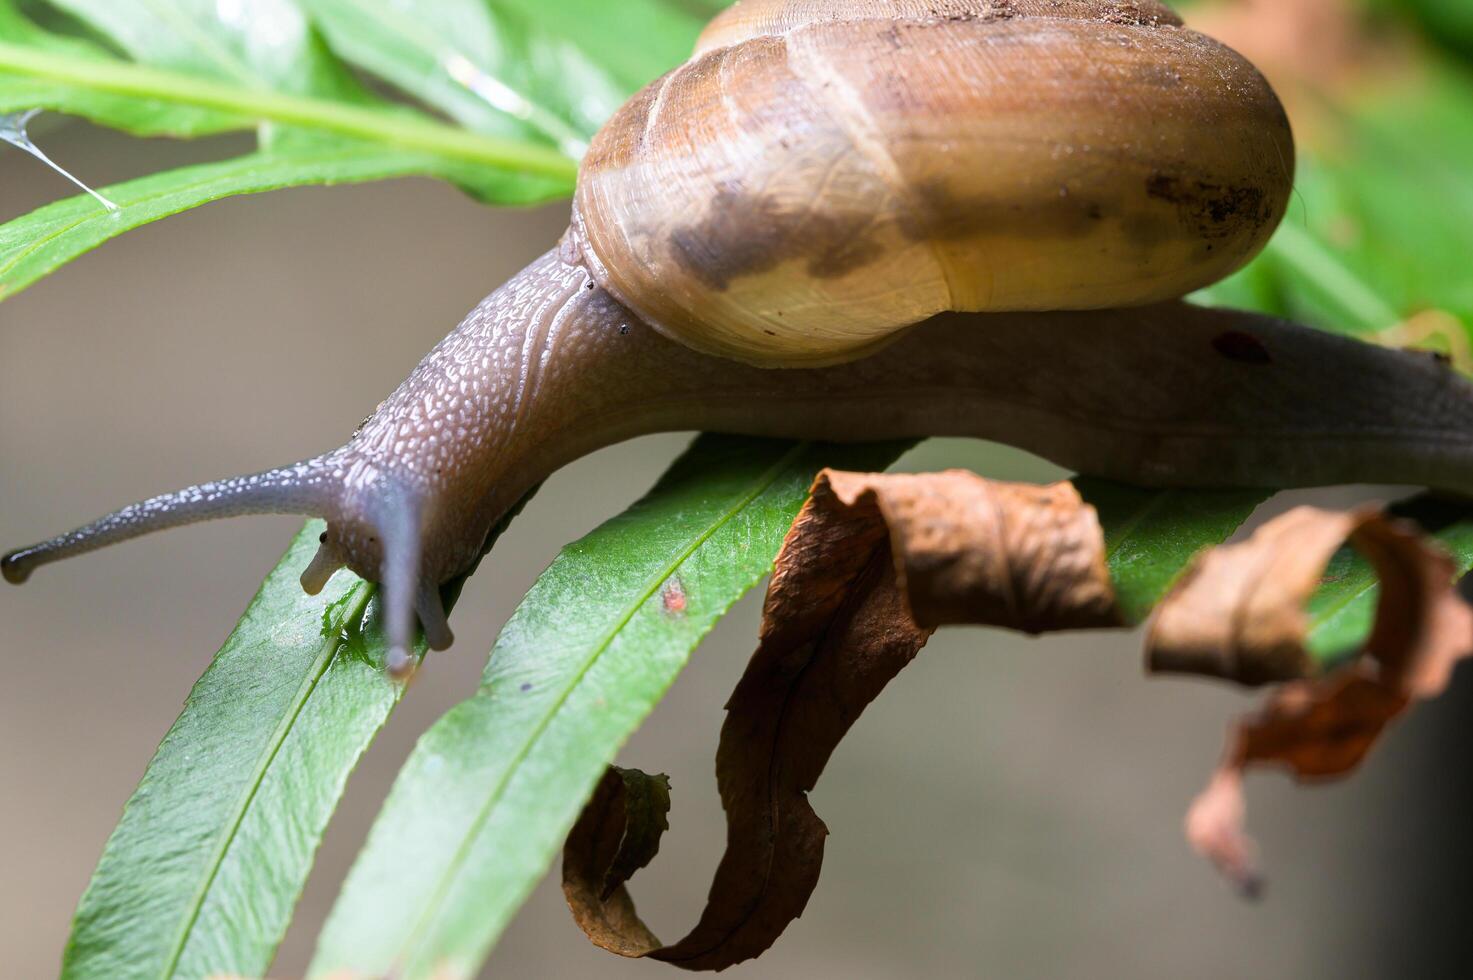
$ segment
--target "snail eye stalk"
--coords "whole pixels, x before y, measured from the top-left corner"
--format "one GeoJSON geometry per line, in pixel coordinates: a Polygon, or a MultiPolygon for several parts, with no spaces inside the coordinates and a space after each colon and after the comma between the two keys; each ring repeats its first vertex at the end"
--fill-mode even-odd
{"type": "Polygon", "coordinates": [[[292,465],[249,475],[196,485],[129,505],[88,524],[34,545],[13,551],[0,558],[0,573],[11,584],[25,583],[35,568],[155,532],[210,520],[252,514],[295,514],[325,518],[335,496],[330,480],[331,469],[321,456],[292,465]]]}

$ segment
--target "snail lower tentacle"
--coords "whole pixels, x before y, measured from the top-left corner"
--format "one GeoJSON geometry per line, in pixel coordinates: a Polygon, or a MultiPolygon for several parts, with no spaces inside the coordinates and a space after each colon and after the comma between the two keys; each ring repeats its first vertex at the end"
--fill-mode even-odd
{"type": "Polygon", "coordinates": [[[436,347],[343,448],[294,466],[155,498],[3,559],[5,578],[21,582],[36,566],[162,528],[238,513],[290,511],[327,519],[321,552],[302,577],[312,591],[340,566],[385,584],[394,664],[404,665],[416,615],[436,649],[452,640],[436,587],[472,567],[492,526],[531,489],[563,465],[594,450],[645,433],[690,430],[847,442],[948,435],[983,438],[1018,446],[1074,470],[1143,485],[1292,487],[1352,483],[1417,484],[1465,492],[1473,489],[1473,385],[1431,356],[1383,349],[1261,316],[1171,303],[1143,308],[1076,313],[942,314],[905,332],[875,357],[821,369],[765,369],[698,353],[665,338],[609,296],[573,256],[554,250],[541,257],[482,303],[436,347]]]}

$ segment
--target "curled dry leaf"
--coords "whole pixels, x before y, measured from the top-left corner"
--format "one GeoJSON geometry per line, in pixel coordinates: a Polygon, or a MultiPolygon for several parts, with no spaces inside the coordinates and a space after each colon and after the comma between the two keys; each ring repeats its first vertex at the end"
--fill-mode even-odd
{"type": "MultiPolygon", "coordinates": [[[[730,701],[717,758],[718,783],[728,822],[728,842],[698,926],[680,942],[665,947],[638,917],[624,882],[651,857],[665,823],[664,783],[626,771],[612,770],[581,817],[564,850],[564,890],[577,921],[596,944],[621,955],[659,959],[689,969],[718,970],[761,954],[802,911],[818,880],[827,829],[806,800],[834,749],[858,717],[942,624],[977,623],[1034,632],[1129,625],[1113,587],[1098,517],[1070,483],[1044,487],[995,483],[961,471],[917,476],[823,472],[784,543],[767,596],[759,646],[730,701]]],[[[1179,581],[1153,623],[1147,650],[1154,670],[1195,672],[1255,684],[1290,680],[1259,717],[1244,723],[1222,768],[1188,818],[1192,841],[1247,890],[1257,885],[1250,846],[1243,834],[1242,772],[1250,763],[1281,762],[1302,776],[1332,776],[1353,769],[1383,728],[1411,699],[1441,690],[1453,661],[1473,646],[1473,615],[1452,593],[1453,563],[1409,526],[1371,509],[1338,514],[1302,508],[1267,524],[1248,542],[1207,552],[1179,581]],[[1368,556],[1382,582],[1376,625],[1361,661],[1325,680],[1307,680],[1317,668],[1305,645],[1308,621],[1304,608],[1332,556],[1346,539],[1368,556]]]]}
{"type": "Polygon", "coordinates": [[[632,867],[620,843],[649,839],[653,809],[638,802],[625,775],[607,776],[568,840],[564,855],[564,890],[577,922],[597,945],[625,956],[649,956],[692,970],[719,970],[758,955],[801,913],[818,880],[827,828],[806,800],[835,747],[868,704],[918,652],[938,625],[963,622],[1005,626],[1027,631],[1120,625],[1097,517],[1069,483],[1045,487],[993,483],[962,471],[919,476],[823,472],[785,542],[767,595],[759,647],[728,704],[717,759],[718,786],[728,821],[728,844],[699,923],[686,938],[663,947],[637,916],[618,869],[632,867]]]}
{"type": "Polygon", "coordinates": [[[634,958],[659,948],[660,942],[639,920],[625,885],[631,875],[655,857],[663,831],[667,830],[670,801],[668,778],[610,766],[568,838],[564,850],[563,889],[578,924],[600,947],[634,958]]]}
{"type": "Polygon", "coordinates": [[[1372,508],[1334,513],[1304,506],[1267,523],[1244,543],[1221,547],[1202,557],[1162,603],[1146,644],[1152,670],[1201,673],[1253,684],[1286,680],[1258,713],[1238,723],[1220,768],[1190,810],[1185,826],[1190,842],[1248,895],[1258,891],[1260,880],[1244,829],[1243,773],[1251,766],[1282,765],[1301,780],[1341,777],[1358,766],[1385,728],[1414,701],[1441,694],[1457,661],[1473,652],[1473,611],[1456,595],[1454,562],[1409,525],[1372,508]],[[1335,551],[1347,540],[1373,564],[1381,585],[1374,627],[1360,659],[1326,677],[1316,678],[1306,643],[1308,620],[1303,607],[1335,551]]]}

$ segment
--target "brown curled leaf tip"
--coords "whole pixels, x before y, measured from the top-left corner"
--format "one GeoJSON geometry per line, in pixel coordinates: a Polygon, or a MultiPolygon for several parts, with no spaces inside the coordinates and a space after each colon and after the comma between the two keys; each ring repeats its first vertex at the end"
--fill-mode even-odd
{"type": "Polygon", "coordinates": [[[1453,561],[1410,526],[1372,507],[1339,513],[1304,507],[1264,524],[1248,541],[1205,554],[1162,603],[1146,645],[1153,670],[1196,672],[1251,683],[1289,681],[1271,695],[1260,711],[1236,724],[1220,767],[1188,813],[1185,829],[1190,843],[1245,892],[1255,893],[1261,882],[1244,828],[1243,774],[1251,767],[1279,765],[1301,780],[1338,778],[1357,768],[1389,724],[1415,701],[1444,691],[1456,663],[1473,652],[1473,611],[1456,595],[1453,561]],[[1327,676],[1317,678],[1305,645],[1308,621],[1303,607],[1335,551],[1347,540],[1366,556],[1377,572],[1381,586],[1374,627],[1360,659],[1327,676]]]}
{"type": "Polygon", "coordinates": [[[727,818],[727,845],[699,923],[685,939],[664,947],[638,917],[618,869],[632,863],[619,855],[628,841],[646,837],[625,775],[607,775],[570,836],[564,855],[564,891],[576,920],[596,945],[627,957],[651,957],[691,970],[720,970],[763,953],[803,910],[817,883],[827,829],[807,800],[834,749],[865,708],[919,651],[937,625],[977,622],[1029,631],[1119,625],[1097,517],[1069,483],[1046,487],[994,483],[961,471],[917,476],[823,472],[783,544],[766,597],[759,646],[729,702],[717,757],[718,786],[727,818]]]}
{"type": "Polygon", "coordinates": [[[634,872],[648,864],[656,855],[662,835],[667,829],[670,798],[668,777],[610,766],[569,836],[564,849],[563,884],[565,895],[578,924],[600,947],[634,958],[659,948],[660,943],[639,920],[625,885],[634,872]]]}
{"type": "Polygon", "coordinates": [[[1046,486],[993,482],[963,470],[921,475],[854,474],[829,471],[821,476],[814,495],[829,492],[850,512],[845,521],[868,521],[874,529],[887,528],[899,584],[916,622],[930,628],[960,623],[1003,626],[1029,633],[1122,626],[1106,562],[1103,534],[1094,509],[1086,505],[1071,482],[1046,486]]]}

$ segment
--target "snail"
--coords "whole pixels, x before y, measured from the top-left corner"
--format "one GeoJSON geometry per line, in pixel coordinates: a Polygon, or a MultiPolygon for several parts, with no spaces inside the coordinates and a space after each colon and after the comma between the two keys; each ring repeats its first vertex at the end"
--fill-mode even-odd
{"type": "Polygon", "coordinates": [[[591,450],[647,432],[702,429],[758,436],[853,441],[960,434],[1012,443],[1079,471],[1152,486],[1290,486],[1379,481],[1473,487],[1473,391],[1442,365],[1258,316],[1189,306],[1179,298],[1236,270],[1260,250],[1286,212],[1295,161],[1290,126],[1269,84],[1237,53],[1191,30],[1156,0],[744,0],[712,20],[689,61],[635,95],[596,136],[581,166],[570,229],[557,245],[484,300],[435,347],[342,448],[290,466],[155,497],[0,560],[5,579],[19,584],[38,566],[164,528],[244,513],[299,513],[326,519],[319,551],[300,581],[313,594],[342,566],[384,585],[391,671],[406,671],[417,618],[431,649],[452,644],[439,587],[473,565],[491,528],[549,473],[591,450]],[[1404,391],[1439,392],[1408,406],[1404,391]]]}

